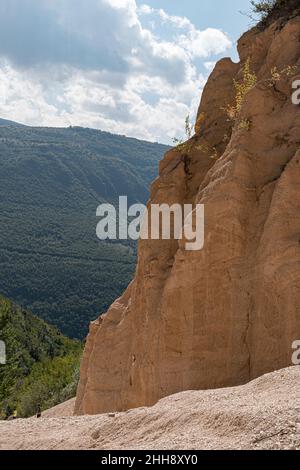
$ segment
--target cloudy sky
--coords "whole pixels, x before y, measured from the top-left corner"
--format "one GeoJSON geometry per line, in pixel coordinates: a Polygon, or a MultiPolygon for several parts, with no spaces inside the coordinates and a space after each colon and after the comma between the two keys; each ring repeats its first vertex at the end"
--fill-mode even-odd
{"type": "Polygon", "coordinates": [[[49,126],[64,126],[77,125],[96,128],[148,140],[170,143],[175,136],[182,137],[185,116],[189,114],[194,117],[205,82],[214,64],[219,57],[230,56],[236,61],[235,43],[238,37],[249,25],[250,20],[239,12],[249,12],[251,0],[32,0],[0,0],[0,117],[17,121],[30,125],[49,126]]]}

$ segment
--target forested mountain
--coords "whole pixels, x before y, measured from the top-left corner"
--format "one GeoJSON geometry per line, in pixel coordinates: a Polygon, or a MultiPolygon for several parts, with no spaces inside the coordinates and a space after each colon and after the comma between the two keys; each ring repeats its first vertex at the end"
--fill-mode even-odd
{"type": "Polygon", "coordinates": [[[29,416],[35,414],[38,404],[43,410],[74,396],[78,379],[79,365],[82,347],[80,342],[69,339],[61,335],[55,328],[48,325],[42,320],[25,311],[8,300],[0,296],[0,340],[4,342],[6,347],[6,364],[0,364],[0,419],[7,418],[17,410],[18,416],[29,416]]]}
{"type": "Polygon", "coordinates": [[[88,323],[109,305],[124,289],[132,277],[135,267],[135,247],[134,243],[103,242],[96,239],[96,207],[103,202],[118,203],[119,195],[128,195],[130,202],[146,202],[150,183],[156,177],[158,162],[168,147],[162,145],[141,141],[94,130],[81,128],[37,128],[8,125],[0,127],[0,257],[1,261],[0,280],[0,293],[20,304],[54,325],[70,337],[83,338],[87,332],[88,323]]]}
{"type": "Polygon", "coordinates": [[[22,124],[12,121],[4,119],[1,119],[0,117],[0,126],[23,126],[22,124]]]}

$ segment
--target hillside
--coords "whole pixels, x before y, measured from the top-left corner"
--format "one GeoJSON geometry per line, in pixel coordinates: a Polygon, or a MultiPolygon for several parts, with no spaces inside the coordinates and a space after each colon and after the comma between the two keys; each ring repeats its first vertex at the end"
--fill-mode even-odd
{"type": "Polygon", "coordinates": [[[28,450],[88,449],[99,450],[128,450],[132,449],[151,450],[268,450],[300,450],[300,419],[299,394],[300,366],[266,375],[244,386],[216,390],[198,391],[186,391],[161,400],[152,408],[139,408],[128,412],[91,416],[71,417],[73,401],[67,403],[47,412],[41,419],[31,419],[0,423],[1,442],[0,449],[28,450]]]}
{"type": "Polygon", "coordinates": [[[100,242],[96,237],[96,208],[102,202],[117,203],[119,195],[128,195],[130,202],[143,202],[147,200],[150,181],[156,177],[158,163],[167,147],[94,130],[79,128],[58,129],[15,126],[0,127],[0,255],[1,261],[0,292],[59,328],[64,333],[71,337],[82,338],[86,335],[88,323],[107,307],[122,291],[131,279],[135,268],[135,245],[129,242],[125,244],[100,242]]]}
{"type": "Polygon", "coordinates": [[[73,396],[76,390],[81,352],[81,343],[71,340],[61,335],[58,331],[30,313],[25,311],[4,298],[0,296],[0,340],[5,342],[7,362],[0,365],[0,419],[10,416],[16,409],[19,416],[30,416],[35,414],[37,403],[44,409],[73,396]]]}

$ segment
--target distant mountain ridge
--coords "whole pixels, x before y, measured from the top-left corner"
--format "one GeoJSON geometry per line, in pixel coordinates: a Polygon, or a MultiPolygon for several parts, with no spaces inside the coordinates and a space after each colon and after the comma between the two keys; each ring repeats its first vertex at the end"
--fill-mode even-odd
{"type": "Polygon", "coordinates": [[[24,125],[10,120],[2,119],[0,117],[0,126],[24,126],[24,125]]]}
{"type": "Polygon", "coordinates": [[[150,182],[157,176],[158,162],[169,147],[96,130],[75,127],[65,128],[42,128],[14,125],[0,126],[0,256],[1,260],[0,283],[0,292],[56,326],[70,337],[83,338],[86,334],[89,321],[94,318],[110,304],[120,294],[132,277],[135,267],[135,243],[101,242],[96,238],[96,208],[102,202],[117,204],[120,195],[128,195],[130,203],[147,202],[150,182]]]}

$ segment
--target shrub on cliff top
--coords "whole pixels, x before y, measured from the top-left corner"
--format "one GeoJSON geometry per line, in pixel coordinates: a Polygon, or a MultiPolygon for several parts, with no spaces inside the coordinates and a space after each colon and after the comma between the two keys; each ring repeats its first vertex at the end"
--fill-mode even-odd
{"type": "Polygon", "coordinates": [[[271,22],[276,20],[280,18],[287,20],[294,14],[300,14],[300,9],[299,0],[263,0],[259,1],[255,0],[251,0],[252,11],[260,16],[260,26],[264,28],[264,27],[268,26],[271,22]]]}
{"type": "Polygon", "coordinates": [[[271,13],[277,2],[277,0],[271,0],[259,1],[251,0],[252,10],[253,8],[254,13],[259,14],[263,17],[262,18],[266,17],[271,13]]]}

